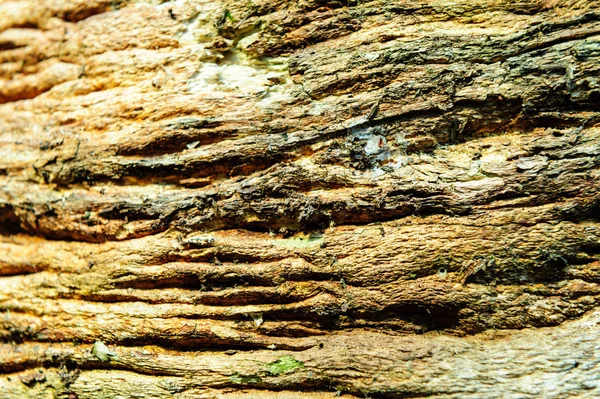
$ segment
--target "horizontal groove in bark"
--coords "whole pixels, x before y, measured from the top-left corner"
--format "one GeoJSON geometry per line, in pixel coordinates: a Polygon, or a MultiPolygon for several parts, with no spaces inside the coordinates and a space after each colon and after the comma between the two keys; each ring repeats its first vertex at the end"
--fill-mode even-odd
{"type": "Polygon", "coordinates": [[[179,352],[149,347],[129,347],[108,345],[114,355],[103,363],[90,353],[91,344],[78,345],[55,343],[24,343],[17,352],[12,345],[0,345],[1,370],[12,373],[3,378],[3,385],[12,395],[24,391],[25,386],[19,379],[33,372],[32,367],[39,368],[45,379],[37,385],[42,389],[54,389],[60,392],[76,391],[80,397],[89,398],[108,392],[115,394],[127,392],[125,388],[140,383],[159,396],[164,395],[165,389],[176,398],[184,398],[201,380],[203,390],[208,387],[218,389],[231,384],[239,388],[300,390],[313,389],[330,390],[330,396],[337,390],[356,395],[368,394],[373,397],[412,397],[475,398],[484,395],[491,397],[499,391],[519,390],[525,388],[530,392],[547,392],[547,379],[564,381],[572,390],[581,389],[587,394],[595,395],[597,389],[593,375],[598,372],[599,362],[594,353],[597,331],[598,313],[592,312],[579,321],[565,324],[562,328],[517,331],[511,341],[501,332],[462,339],[431,335],[426,341],[411,337],[393,337],[370,333],[322,337],[321,345],[301,352],[275,351],[254,353],[232,352],[228,355],[216,352],[179,352]],[[289,371],[278,373],[273,365],[282,359],[289,361],[289,371]],[[482,385],[471,378],[474,372],[481,373],[494,383],[482,385]],[[164,378],[141,378],[140,374],[164,378]],[[437,375],[438,381],[431,381],[431,375],[437,375]],[[515,351],[514,340],[519,349],[515,351]]]}
{"type": "MultiPolygon", "coordinates": [[[[514,328],[520,324],[541,326],[555,324],[565,318],[563,307],[572,316],[594,307],[598,293],[597,255],[599,243],[597,223],[586,222],[582,225],[567,223],[551,224],[533,220],[521,226],[517,224],[495,224],[491,218],[483,226],[470,226],[473,218],[454,218],[445,226],[435,224],[436,217],[423,218],[420,224],[394,222],[357,229],[350,227],[339,227],[319,237],[273,238],[255,233],[256,241],[245,246],[235,246],[237,235],[220,233],[186,238],[168,237],[151,245],[159,251],[143,260],[127,257],[120,261],[121,253],[128,253],[127,246],[110,251],[105,259],[87,257],[76,275],[40,273],[28,276],[13,276],[4,289],[2,307],[11,311],[41,312],[48,315],[62,308],[60,303],[68,304],[74,314],[82,314],[78,307],[105,298],[119,306],[136,300],[136,313],[157,316],[158,309],[165,309],[171,317],[246,319],[258,314],[266,321],[313,320],[325,325],[311,327],[303,333],[313,334],[334,323],[340,328],[358,328],[366,323],[408,332],[442,329],[457,334],[471,333],[489,328],[514,328]],[[156,263],[186,242],[194,244],[185,252],[203,263],[173,263],[139,267],[126,265],[156,263]],[[34,287],[44,301],[71,298],[72,302],[59,300],[44,311],[23,296],[20,286],[34,287]],[[295,255],[297,260],[250,264],[235,263],[237,257],[251,252],[264,254],[268,260],[295,255]],[[292,300],[277,300],[277,295],[269,294],[269,300],[253,299],[243,294],[252,288],[272,290],[292,300]],[[513,302],[519,295],[530,298],[520,304],[534,313],[514,321],[505,316],[518,308],[513,302]],[[474,248],[470,259],[446,255],[461,242],[469,242],[474,248]],[[533,311],[540,303],[556,303],[543,317],[533,311]],[[189,284],[188,290],[166,291],[167,287],[185,287],[189,284]],[[501,294],[485,286],[501,284],[501,294]],[[419,235],[424,226],[429,226],[430,235],[419,235]],[[346,256],[352,252],[365,253],[364,257],[346,256]],[[364,270],[362,264],[378,265],[371,270],[364,270]],[[491,314],[487,320],[478,318],[482,312],[491,314]],[[534,283],[544,284],[544,289],[535,288],[534,283]],[[149,304],[144,312],[140,300],[149,304]],[[318,275],[322,281],[313,280],[318,275]]],[[[5,338],[26,334],[28,330],[5,325],[5,338]]],[[[61,268],[60,257],[55,261],[44,258],[46,270],[58,272],[61,268]]],[[[10,262],[38,266],[22,255],[10,262]]],[[[298,334],[278,327],[275,333],[265,328],[265,334],[298,334]]],[[[510,211],[498,211],[498,222],[506,223],[510,211]]],[[[544,218],[544,207],[539,207],[531,214],[544,218]]],[[[80,244],[71,242],[72,251],[80,244]]],[[[554,203],[546,211],[554,212],[554,203]]]]}
{"type": "MultiPolygon", "coordinates": [[[[40,203],[28,202],[16,205],[19,211],[12,211],[19,218],[22,229],[52,238],[100,241],[131,238],[161,232],[173,225],[186,229],[248,228],[263,231],[286,229],[290,231],[303,231],[326,228],[331,224],[364,224],[414,215],[441,214],[469,214],[477,207],[512,198],[529,197],[532,206],[564,201],[568,198],[579,197],[585,198],[596,190],[596,183],[584,173],[598,166],[600,150],[596,128],[576,129],[564,132],[548,129],[542,133],[513,136],[514,143],[502,136],[485,138],[475,147],[471,143],[435,150],[430,154],[398,155],[416,160],[407,165],[380,170],[379,175],[366,171],[351,170],[335,165],[310,165],[301,161],[273,167],[263,173],[199,189],[176,189],[165,191],[158,184],[154,195],[132,197],[127,188],[111,188],[114,200],[108,204],[102,195],[92,194],[82,189],[73,189],[70,195],[60,195],[44,186],[38,188],[40,203]],[[451,159],[456,151],[470,151],[471,164],[451,159]],[[349,187],[354,189],[352,198],[347,198],[345,194],[349,187]],[[497,159],[493,151],[498,151],[505,160],[497,159]],[[323,190],[322,194],[314,195],[315,190],[323,190]],[[387,189],[379,188],[386,183],[387,189]]],[[[584,207],[578,212],[572,209],[573,217],[580,219],[593,215],[594,207],[584,207]]],[[[341,142],[335,151],[346,151],[354,145],[341,142]]],[[[2,224],[8,228],[15,223],[7,217],[2,224]]],[[[15,186],[13,190],[30,190],[29,185],[15,186]]]]}

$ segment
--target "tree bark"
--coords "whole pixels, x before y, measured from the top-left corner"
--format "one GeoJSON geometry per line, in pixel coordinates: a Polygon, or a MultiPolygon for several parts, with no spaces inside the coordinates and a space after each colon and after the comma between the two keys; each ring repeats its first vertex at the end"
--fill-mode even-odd
{"type": "Polygon", "coordinates": [[[373,1],[348,0],[0,1],[0,393],[7,398],[328,398],[332,396],[386,398],[600,398],[600,1],[565,0],[373,1]]]}

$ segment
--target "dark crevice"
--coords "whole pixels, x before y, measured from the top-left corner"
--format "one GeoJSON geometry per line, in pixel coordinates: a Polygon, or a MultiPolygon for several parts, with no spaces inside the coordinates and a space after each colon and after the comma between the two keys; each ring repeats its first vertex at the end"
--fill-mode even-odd
{"type": "Polygon", "coordinates": [[[12,95],[4,95],[0,94],[0,104],[11,102],[16,102],[16,101],[32,99],[50,90],[53,87],[49,87],[43,88],[39,86],[35,88],[31,88],[27,91],[19,92],[12,95]]]}
{"type": "MultiPolygon", "coordinates": [[[[197,271],[199,272],[180,273],[178,276],[170,278],[156,278],[141,276],[135,276],[135,280],[121,281],[115,281],[113,284],[114,288],[121,289],[125,289],[129,288],[142,290],[165,289],[170,288],[189,289],[190,291],[203,292],[212,291],[221,292],[227,289],[249,287],[277,287],[278,284],[274,281],[274,277],[247,274],[241,275],[226,269],[222,271],[216,270],[213,272],[197,271]]],[[[304,270],[296,272],[292,270],[283,270],[277,271],[277,277],[288,282],[309,282],[330,281],[336,278],[334,274],[322,272],[308,272],[304,270]]],[[[208,298],[207,301],[213,301],[217,302],[222,300],[227,301],[225,298],[216,297],[212,299],[208,298]]],[[[204,303],[204,298],[198,298],[199,303],[204,303]]],[[[288,296],[283,292],[282,298],[288,296]]],[[[293,298],[292,302],[298,300],[293,298]]],[[[268,295],[274,295],[272,292],[268,295]]]]}
{"type": "Polygon", "coordinates": [[[27,21],[20,23],[16,23],[6,27],[8,29],[39,29],[39,26],[35,23],[27,21]]]}
{"type": "Polygon", "coordinates": [[[12,50],[20,48],[24,48],[27,46],[23,45],[18,45],[13,42],[5,41],[7,42],[0,42],[0,51],[12,50]]]}
{"type": "MultiPolygon", "coordinates": [[[[412,111],[397,115],[386,116],[363,122],[348,129],[323,130],[305,139],[292,143],[287,143],[275,140],[268,146],[272,149],[250,155],[245,155],[236,153],[215,155],[212,160],[181,160],[165,158],[147,158],[113,165],[110,175],[91,170],[86,166],[74,166],[56,180],[57,184],[64,185],[110,181],[117,184],[126,185],[150,183],[160,184],[186,185],[180,181],[187,179],[212,179],[249,175],[269,168],[278,163],[291,162],[311,150],[309,146],[315,143],[350,135],[350,129],[367,129],[371,127],[391,127],[395,124],[417,119],[422,120],[444,118],[437,121],[438,126],[430,127],[430,131],[439,143],[457,143],[476,138],[484,137],[501,132],[508,122],[520,115],[519,123],[525,127],[545,123],[548,117],[538,117],[528,109],[529,115],[523,115],[523,100],[517,99],[511,101],[494,99],[493,101],[461,101],[454,104],[452,111],[446,112],[436,108],[412,111]],[[487,118],[471,118],[460,115],[464,111],[472,111],[475,107],[483,113],[501,119],[493,125],[477,123],[477,120],[483,120],[487,118]]],[[[558,96],[556,107],[565,111],[565,105],[569,109],[573,108],[564,103],[562,96],[558,96]]],[[[210,184],[210,181],[198,184],[210,184]]]]}
{"type": "Polygon", "coordinates": [[[9,264],[0,264],[0,277],[19,276],[23,276],[35,274],[46,270],[46,268],[30,264],[21,264],[17,265],[9,264]]]}
{"type": "Polygon", "coordinates": [[[125,159],[123,163],[113,165],[110,174],[103,172],[90,170],[88,166],[83,165],[71,167],[69,171],[58,178],[54,183],[64,186],[72,186],[72,184],[84,183],[88,184],[108,181],[121,185],[164,184],[180,185],[182,179],[227,176],[232,177],[249,175],[268,168],[276,164],[293,160],[300,155],[291,153],[289,151],[302,151],[302,145],[307,147],[308,143],[303,143],[298,146],[292,145],[287,145],[264,152],[258,151],[252,155],[248,155],[230,152],[218,155],[209,160],[201,160],[191,159],[184,161],[176,160],[147,158],[139,160],[125,159]]]}
{"type": "MultiPolygon", "coordinates": [[[[229,266],[240,266],[251,267],[256,263],[266,263],[283,260],[290,255],[284,253],[268,257],[242,253],[237,253],[234,247],[209,247],[214,249],[208,252],[207,247],[197,247],[192,244],[187,244],[184,238],[181,244],[187,249],[205,249],[202,254],[196,255],[189,255],[176,253],[172,253],[159,259],[155,259],[147,263],[148,266],[165,265],[171,262],[177,262],[188,263],[194,265],[206,266],[207,263],[215,267],[215,273],[220,273],[224,270],[228,270],[224,267],[220,267],[226,262],[229,266]]],[[[248,228],[247,231],[253,231],[248,228]]]]}
{"type": "Polygon", "coordinates": [[[22,228],[21,222],[19,218],[15,213],[14,207],[12,205],[4,203],[0,203],[0,235],[8,235],[25,234],[30,235],[22,228]]]}
{"type": "MultiPolygon", "coordinates": [[[[142,130],[133,137],[128,137],[127,140],[117,146],[116,151],[116,155],[130,156],[134,155],[139,156],[154,156],[177,152],[180,152],[186,149],[200,147],[205,145],[212,144],[228,139],[236,138],[238,134],[237,129],[227,130],[220,130],[216,129],[223,123],[212,118],[201,119],[189,117],[173,121],[162,126],[163,133],[161,135],[148,140],[150,132],[142,130]],[[138,141],[135,137],[139,137],[138,141]]],[[[250,132],[244,132],[244,134],[250,134],[250,132]]]]}
{"type": "MultiPolygon", "coordinates": [[[[365,313],[361,312],[356,313],[350,310],[346,313],[350,318],[358,318],[375,322],[379,321],[383,322],[387,321],[400,320],[408,322],[412,325],[421,326],[416,329],[421,332],[450,329],[455,328],[461,320],[459,303],[446,306],[422,303],[415,303],[413,304],[405,302],[387,306],[381,311],[365,313]]],[[[416,331],[412,330],[413,334],[416,331]]],[[[482,325],[481,330],[484,329],[482,325]]]]}
{"type": "MultiPolygon", "coordinates": [[[[549,182],[537,188],[541,181],[524,172],[518,180],[507,183],[500,191],[487,193],[467,203],[461,200],[459,194],[439,189],[401,188],[391,192],[367,191],[349,200],[323,202],[317,198],[301,195],[283,195],[286,200],[265,196],[268,192],[245,193],[253,199],[220,202],[180,200],[166,204],[159,202],[143,206],[120,203],[100,212],[101,217],[113,220],[155,220],[154,225],[146,231],[137,233],[135,237],[145,236],[161,232],[176,224],[183,232],[203,229],[207,231],[242,228],[261,233],[278,232],[282,229],[292,232],[309,232],[328,228],[332,222],[338,225],[354,224],[360,225],[397,219],[412,215],[425,216],[435,214],[466,215],[471,213],[474,205],[490,204],[494,201],[524,197],[524,193],[531,195],[541,194],[530,201],[530,206],[547,204],[571,197],[578,193],[572,188],[567,192],[549,182]],[[189,218],[198,212],[203,218],[189,218]],[[243,215],[239,213],[240,205],[246,209],[243,215]]],[[[99,242],[115,239],[106,235],[89,235],[82,231],[35,231],[40,235],[50,239],[77,240],[99,242]]],[[[265,259],[230,252],[225,248],[194,260],[209,261],[211,256],[216,256],[223,262],[252,262],[265,259]]],[[[562,210],[564,219],[576,221],[593,214],[598,207],[596,201],[588,202],[579,207],[562,210]]],[[[3,224],[0,218],[0,227],[4,227],[5,231],[21,232],[16,215],[5,205],[3,224]]],[[[187,260],[174,254],[171,261],[187,260]]],[[[187,246],[193,249],[193,242],[187,246]]]]}
{"type": "MultiPolygon", "coordinates": [[[[103,341],[106,345],[133,346],[143,346],[150,345],[175,350],[179,352],[215,351],[219,351],[223,352],[232,350],[241,351],[252,351],[262,349],[266,349],[269,344],[260,342],[251,342],[241,343],[234,341],[230,341],[224,338],[218,342],[214,342],[216,338],[193,333],[189,336],[165,336],[156,334],[151,336],[132,338],[127,338],[119,340],[115,339],[107,339],[103,341]]],[[[70,340],[67,336],[62,340],[53,339],[53,340],[38,339],[22,336],[18,337],[14,336],[0,337],[0,343],[15,343],[34,342],[58,344],[75,342],[82,345],[88,344],[90,345],[97,341],[97,338],[91,336],[84,339],[79,338],[70,340]]],[[[302,351],[315,346],[315,343],[307,343],[305,342],[294,345],[279,343],[276,347],[281,350],[302,351]]],[[[263,338],[270,338],[266,334],[263,338]]]]}
{"type": "Polygon", "coordinates": [[[67,22],[76,23],[97,15],[113,10],[119,3],[119,5],[125,2],[124,0],[106,0],[99,2],[92,7],[84,2],[79,6],[68,10],[64,10],[55,16],[67,22]]]}
{"type": "MultiPolygon", "coordinates": [[[[117,363],[112,363],[109,365],[102,363],[97,359],[93,360],[87,359],[82,361],[71,358],[68,353],[63,353],[59,354],[53,354],[51,359],[38,360],[36,359],[31,359],[18,363],[4,364],[0,363],[0,373],[6,374],[26,371],[31,369],[43,367],[46,368],[65,368],[67,372],[74,376],[78,374],[75,370],[83,370],[87,371],[94,370],[126,370],[142,374],[157,376],[174,376],[178,374],[167,374],[155,372],[141,373],[136,368],[117,363]]],[[[64,377],[68,377],[64,371],[62,373],[64,377]]]]}
{"type": "MultiPolygon", "coordinates": [[[[222,296],[201,296],[191,301],[173,301],[165,302],[165,299],[158,296],[154,298],[141,298],[134,292],[127,294],[118,294],[114,293],[106,294],[74,295],[61,295],[60,299],[75,299],[93,302],[108,303],[141,302],[149,304],[187,304],[213,306],[223,306],[228,307],[235,306],[258,305],[280,305],[291,304],[311,298],[274,293],[272,292],[265,293],[242,291],[235,291],[222,296]]],[[[220,291],[219,287],[212,287],[218,292],[220,291]]],[[[139,290],[143,290],[146,288],[135,288],[139,290]]],[[[211,289],[210,284],[206,289],[211,289]]]]}

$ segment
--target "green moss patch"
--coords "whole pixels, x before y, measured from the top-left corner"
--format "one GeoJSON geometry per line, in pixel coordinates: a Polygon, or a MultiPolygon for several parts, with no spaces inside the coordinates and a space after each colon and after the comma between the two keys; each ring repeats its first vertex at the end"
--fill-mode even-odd
{"type": "Polygon", "coordinates": [[[276,376],[281,375],[279,374],[290,372],[297,369],[305,367],[303,362],[298,361],[291,356],[282,356],[277,360],[271,363],[267,364],[267,373],[271,375],[276,376]]]}

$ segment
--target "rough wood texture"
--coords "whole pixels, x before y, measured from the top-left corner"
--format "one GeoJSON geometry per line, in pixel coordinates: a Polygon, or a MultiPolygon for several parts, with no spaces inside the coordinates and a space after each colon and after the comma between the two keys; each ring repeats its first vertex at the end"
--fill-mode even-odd
{"type": "Polygon", "coordinates": [[[332,397],[533,398],[600,398],[600,79],[600,2],[575,0],[339,1],[238,0],[198,1],[0,1],[0,393],[6,398],[322,398],[332,397]]]}

